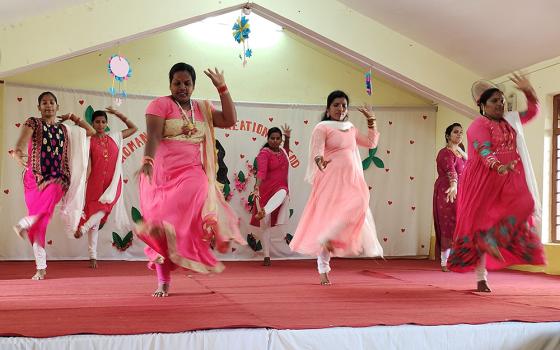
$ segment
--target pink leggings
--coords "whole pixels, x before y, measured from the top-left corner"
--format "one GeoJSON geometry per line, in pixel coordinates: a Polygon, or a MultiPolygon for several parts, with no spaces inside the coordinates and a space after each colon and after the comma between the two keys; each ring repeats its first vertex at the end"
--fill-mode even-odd
{"type": "Polygon", "coordinates": [[[169,284],[171,280],[171,269],[173,265],[169,258],[166,258],[163,264],[155,264],[156,271],[159,284],[169,284]]]}

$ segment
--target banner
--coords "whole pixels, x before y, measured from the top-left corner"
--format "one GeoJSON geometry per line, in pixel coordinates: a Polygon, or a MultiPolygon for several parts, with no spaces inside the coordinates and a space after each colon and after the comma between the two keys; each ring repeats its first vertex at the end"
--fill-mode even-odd
{"type": "MultiPolygon", "coordinates": [[[[386,256],[428,256],[432,216],[432,200],[435,154],[435,112],[433,108],[384,107],[375,109],[381,135],[378,148],[373,150],[361,149],[366,180],[370,189],[370,205],[375,219],[378,235],[386,256]]],[[[219,258],[229,260],[262,259],[261,230],[248,224],[250,220],[248,199],[255,182],[253,167],[255,158],[264,143],[269,128],[286,124],[292,128],[289,181],[291,202],[289,223],[273,228],[271,252],[272,258],[302,258],[289,250],[288,244],[295,230],[311,189],[310,185],[303,181],[307,164],[309,143],[312,131],[325,107],[313,106],[249,103],[236,103],[238,120],[234,127],[227,129],[216,129],[216,137],[225,150],[224,160],[229,184],[228,200],[241,219],[241,232],[248,241],[248,246],[237,246],[219,258]]],[[[0,218],[4,224],[0,236],[0,260],[33,259],[32,249],[27,241],[23,241],[13,233],[10,227],[26,214],[22,182],[23,169],[10,156],[26,118],[38,115],[37,98],[40,93],[47,90],[54,92],[58,99],[61,114],[72,112],[83,118],[87,109],[103,109],[112,104],[111,97],[103,93],[43,88],[6,84],[4,98],[5,116],[2,140],[4,152],[1,173],[0,218]]],[[[118,109],[134,122],[140,129],[136,134],[125,140],[123,154],[124,188],[123,193],[127,210],[139,209],[137,180],[135,174],[139,168],[147,139],[144,114],[146,106],[154,97],[130,95],[118,109]]],[[[129,232],[118,232],[110,218],[99,234],[98,258],[113,260],[144,260],[143,243],[134,237],[130,245],[122,243],[129,232]]],[[[87,238],[76,239],[65,234],[57,210],[48,228],[46,249],[49,259],[87,259],[87,238]]],[[[365,133],[367,129],[365,118],[354,109],[350,114],[350,119],[358,129],[365,133]]],[[[114,116],[109,116],[109,127],[113,130],[126,129],[125,125],[114,116]]]]}

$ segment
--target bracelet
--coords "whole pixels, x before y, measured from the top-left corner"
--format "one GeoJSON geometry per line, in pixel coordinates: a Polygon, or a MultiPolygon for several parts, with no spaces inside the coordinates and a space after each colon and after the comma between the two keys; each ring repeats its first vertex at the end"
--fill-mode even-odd
{"type": "Polygon", "coordinates": [[[149,156],[144,156],[142,159],[142,163],[143,165],[148,164],[153,166],[154,162],[154,158],[153,158],[149,156]]]}
{"type": "Polygon", "coordinates": [[[77,117],[75,120],[71,120],[77,125],[79,125],[80,121],[81,123],[81,118],[77,117]]]}
{"type": "Polygon", "coordinates": [[[228,91],[227,85],[223,84],[225,85],[222,85],[218,87],[217,86],[217,90],[219,94],[220,95],[224,95],[229,92],[228,91]]]}

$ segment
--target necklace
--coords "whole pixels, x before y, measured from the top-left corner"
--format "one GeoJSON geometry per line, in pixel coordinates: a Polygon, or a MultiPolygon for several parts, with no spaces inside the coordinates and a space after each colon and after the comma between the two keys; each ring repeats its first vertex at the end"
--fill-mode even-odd
{"type": "Polygon", "coordinates": [[[186,137],[191,137],[197,130],[194,123],[194,111],[193,106],[192,99],[189,99],[190,111],[190,119],[187,113],[182,107],[179,102],[175,100],[176,103],[180,110],[182,118],[184,122],[184,125],[187,129],[186,137]]]}

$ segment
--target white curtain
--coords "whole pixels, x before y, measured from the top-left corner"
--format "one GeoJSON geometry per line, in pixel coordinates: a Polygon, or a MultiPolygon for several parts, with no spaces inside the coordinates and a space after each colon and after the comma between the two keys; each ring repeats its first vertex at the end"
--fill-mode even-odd
{"type": "MultiPolygon", "coordinates": [[[[381,137],[376,155],[385,165],[380,169],[373,161],[364,174],[371,188],[371,206],[376,222],[378,235],[386,256],[427,256],[429,251],[432,206],[431,201],[434,175],[435,131],[435,112],[433,108],[377,108],[376,112],[381,137]]],[[[292,216],[288,224],[276,227],[272,233],[272,258],[297,258],[302,256],[291,253],[285,239],[293,234],[311,188],[303,179],[306,167],[308,146],[311,133],[323,110],[322,106],[276,105],[252,103],[237,103],[238,123],[233,129],[217,129],[216,136],[226,150],[225,160],[232,193],[231,204],[241,219],[241,231],[244,236],[253,235],[258,244],[261,230],[248,225],[250,216],[244,205],[254,184],[254,176],[250,175],[249,167],[265,141],[268,128],[286,123],[292,127],[290,162],[290,182],[292,216]],[[242,172],[247,181],[245,189],[236,190],[235,179],[242,172]]],[[[42,91],[51,90],[57,95],[61,114],[71,112],[83,117],[87,108],[100,109],[113,104],[108,94],[85,91],[75,91],[6,84],[4,97],[5,117],[1,141],[7,151],[13,149],[25,118],[38,115],[36,98],[42,91]]],[[[27,213],[23,198],[22,171],[5,151],[1,173],[0,218],[5,224],[0,230],[0,260],[32,259],[32,252],[28,244],[12,233],[10,226],[27,213]]],[[[124,199],[128,212],[132,207],[139,208],[137,185],[134,174],[139,167],[146,139],[144,113],[146,106],[153,97],[145,96],[131,96],[118,108],[138,125],[140,132],[125,141],[123,156],[124,199]]],[[[64,236],[61,223],[56,212],[47,232],[47,251],[49,259],[87,259],[87,239],[78,240],[64,236]]],[[[144,259],[142,243],[134,238],[131,247],[124,251],[117,250],[113,245],[113,232],[124,238],[127,232],[117,232],[111,217],[99,235],[98,253],[99,259],[133,260],[144,259]]],[[[261,259],[263,250],[256,252],[248,246],[235,248],[222,259],[261,259]]],[[[350,111],[351,120],[362,132],[366,131],[366,122],[358,111],[350,111]]],[[[109,125],[112,130],[126,128],[116,117],[109,117],[109,125]]],[[[368,150],[361,149],[362,160],[369,156],[368,150]]]]}

